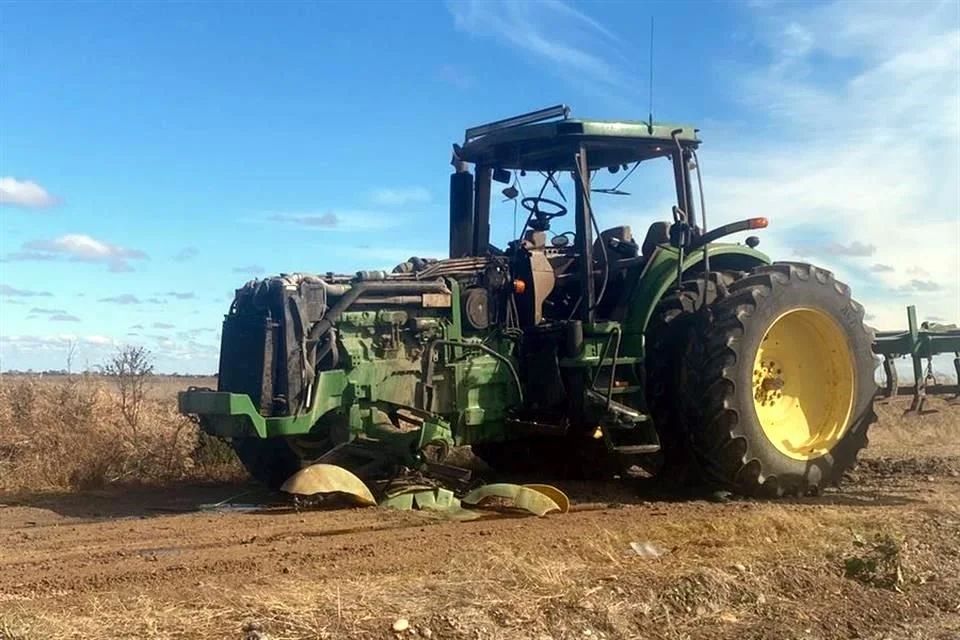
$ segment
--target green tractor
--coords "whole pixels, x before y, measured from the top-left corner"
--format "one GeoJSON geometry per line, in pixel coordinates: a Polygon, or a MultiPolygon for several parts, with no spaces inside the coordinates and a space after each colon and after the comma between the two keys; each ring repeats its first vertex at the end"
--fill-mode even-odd
{"type": "Polygon", "coordinates": [[[367,482],[411,472],[440,479],[464,477],[449,454],[469,448],[492,468],[550,466],[583,475],[629,475],[641,472],[691,478],[746,495],[807,495],[839,480],[866,444],[876,390],[872,332],[865,326],[863,309],[831,272],[807,264],[769,261],[753,235],[742,244],[718,241],[732,234],[767,227],[766,218],[753,218],[706,229],[696,152],[700,142],[695,128],[647,122],[578,120],[562,105],[467,129],[463,143],[455,145],[450,185],[449,258],[413,258],[391,271],[362,271],[353,275],[286,274],[248,283],[238,291],[223,324],[218,390],[191,389],[179,395],[180,411],[197,417],[206,433],[227,438],[253,477],[274,489],[302,468],[319,463],[345,468],[367,482]],[[598,187],[602,172],[631,174],[641,164],[658,160],[670,165],[677,199],[669,221],[653,221],[639,243],[627,225],[600,230],[594,208],[599,196],[624,194],[618,187],[598,187]],[[496,183],[527,212],[523,229],[501,247],[491,243],[491,203],[496,183]],[[523,194],[521,177],[538,182],[536,193],[523,194]],[[566,215],[574,217],[569,232],[552,229],[566,215]]]}

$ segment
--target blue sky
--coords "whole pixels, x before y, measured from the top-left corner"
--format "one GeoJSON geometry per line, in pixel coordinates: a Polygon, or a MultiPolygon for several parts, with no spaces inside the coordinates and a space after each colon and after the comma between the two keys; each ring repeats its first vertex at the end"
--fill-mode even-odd
{"type": "MultiPolygon", "coordinates": [[[[251,277],[284,271],[342,271],[388,267],[410,255],[444,254],[450,147],[467,126],[559,102],[571,104],[575,115],[603,118],[646,118],[649,16],[655,16],[655,118],[697,124],[705,141],[701,156],[711,223],[764,214],[773,221],[760,246],[780,258],[809,260],[833,269],[852,285],[878,327],[904,325],[903,305],[914,301],[924,317],[960,323],[960,11],[956,2],[728,3],[557,2],[280,3],[79,3],[7,2],[0,4],[0,367],[63,367],[68,343],[77,343],[76,366],[100,363],[118,344],[144,344],[164,371],[215,371],[220,321],[234,289],[251,277]]],[[[627,222],[640,231],[670,213],[669,167],[640,169],[629,198],[608,198],[599,209],[601,226],[627,222]]],[[[495,212],[494,234],[504,241],[513,227],[513,206],[501,203],[495,212]]]]}

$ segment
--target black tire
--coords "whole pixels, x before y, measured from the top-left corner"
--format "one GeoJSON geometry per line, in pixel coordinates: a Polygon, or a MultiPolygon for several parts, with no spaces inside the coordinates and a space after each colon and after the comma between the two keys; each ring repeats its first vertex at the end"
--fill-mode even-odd
{"type": "Polygon", "coordinates": [[[237,456],[253,479],[272,490],[278,490],[287,479],[301,469],[312,464],[333,448],[336,442],[345,442],[348,438],[349,429],[342,414],[333,413],[320,418],[311,430],[311,434],[293,437],[279,437],[267,438],[251,437],[234,439],[231,444],[237,456]]]}
{"type": "MultiPolygon", "coordinates": [[[[831,272],[801,263],[779,263],[758,267],[729,287],[729,295],[712,306],[709,319],[700,323],[688,347],[683,368],[685,385],[684,418],[691,427],[691,446],[709,480],[742,494],[775,496],[814,494],[827,484],[838,484],[843,473],[856,463],[857,455],[867,444],[867,430],[876,419],[873,402],[877,387],[874,377],[876,363],[872,351],[873,333],[864,324],[864,308],[851,298],[849,287],[835,280],[831,272]],[[773,365],[768,378],[755,369],[755,360],[768,331],[790,312],[808,313],[825,321],[837,342],[847,347],[836,356],[850,373],[847,392],[838,395],[845,428],[826,438],[820,450],[811,447],[808,460],[788,455],[767,436],[757,412],[754,394],[762,394],[756,402],[767,401],[768,394],[785,399],[785,406],[801,406],[787,391],[791,380],[786,371],[774,379],[773,365]]],[[[821,370],[810,367],[803,369],[801,384],[819,384],[821,370]]],[[[803,347],[791,352],[803,359],[803,347]]],[[[772,346],[795,342],[777,339],[772,346]]]]}
{"type": "Polygon", "coordinates": [[[695,328],[696,313],[705,304],[710,305],[726,295],[728,286],[738,277],[736,272],[714,272],[709,283],[702,278],[684,283],[680,290],[665,295],[655,309],[648,324],[645,336],[647,346],[645,352],[647,410],[653,419],[662,447],[653,471],[663,479],[680,483],[696,482],[695,461],[691,458],[682,400],[681,364],[685,350],[695,328]]]}
{"type": "Polygon", "coordinates": [[[301,468],[300,458],[283,438],[269,438],[247,437],[233,439],[231,444],[238,458],[254,480],[274,491],[279,490],[283,483],[301,468]]]}

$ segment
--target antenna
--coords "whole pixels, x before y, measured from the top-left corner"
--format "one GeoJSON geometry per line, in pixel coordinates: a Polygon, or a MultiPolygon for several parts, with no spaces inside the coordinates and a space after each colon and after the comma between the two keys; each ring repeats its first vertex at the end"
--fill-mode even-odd
{"type": "Polygon", "coordinates": [[[654,16],[651,14],[650,21],[649,56],[649,86],[648,90],[649,96],[649,107],[647,129],[648,127],[648,134],[653,135],[653,58],[654,48],[653,44],[654,28],[654,16]]]}

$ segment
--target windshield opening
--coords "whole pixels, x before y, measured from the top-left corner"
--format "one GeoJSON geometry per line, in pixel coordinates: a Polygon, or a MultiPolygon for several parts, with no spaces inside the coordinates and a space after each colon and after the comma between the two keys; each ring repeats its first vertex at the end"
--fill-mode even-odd
{"type": "MultiPolygon", "coordinates": [[[[677,204],[672,158],[669,154],[627,164],[590,170],[591,195],[590,200],[598,226],[603,230],[614,224],[630,226],[634,234],[641,237],[652,222],[670,220],[672,207],[677,204]]],[[[549,221],[548,242],[573,247],[575,238],[575,221],[574,214],[576,203],[575,174],[571,171],[532,171],[512,170],[508,184],[496,183],[491,200],[491,244],[504,249],[513,241],[520,240],[532,214],[521,205],[524,198],[539,197],[554,201],[566,208],[566,213],[549,221]],[[565,237],[565,241],[555,239],[565,237]]]]}

